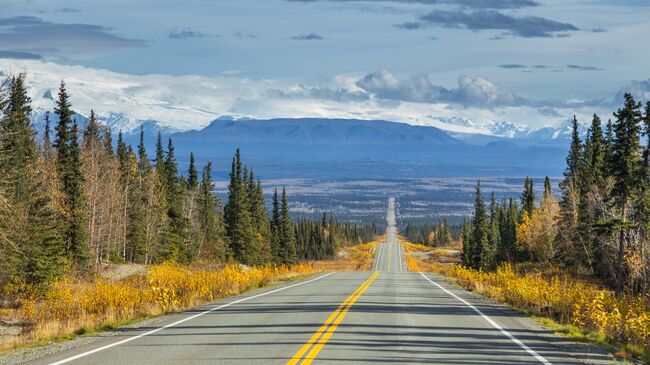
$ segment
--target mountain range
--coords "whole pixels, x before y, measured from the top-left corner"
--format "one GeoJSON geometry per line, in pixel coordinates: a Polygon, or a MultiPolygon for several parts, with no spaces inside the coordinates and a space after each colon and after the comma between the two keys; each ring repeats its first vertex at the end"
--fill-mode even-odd
{"type": "MultiPolygon", "coordinates": [[[[567,144],[521,145],[502,138],[482,144],[468,143],[438,128],[377,120],[373,121],[344,119],[298,118],[283,118],[264,120],[235,120],[222,118],[213,121],[203,129],[177,132],[161,132],[162,138],[172,138],[181,167],[185,166],[190,152],[194,153],[199,164],[212,160],[220,178],[225,178],[234,150],[240,147],[244,159],[255,167],[257,173],[268,178],[345,178],[362,176],[372,178],[441,177],[470,176],[558,176],[562,171],[567,144]]],[[[146,145],[151,151],[154,147],[158,129],[154,123],[143,124],[146,145]]],[[[139,129],[125,134],[125,140],[132,145],[138,144],[139,129]]]]}
{"type": "MultiPolygon", "coordinates": [[[[28,93],[32,100],[34,122],[38,131],[42,129],[46,113],[54,108],[59,83],[65,79],[78,122],[82,124],[91,110],[115,133],[122,130],[127,141],[134,145],[138,142],[140,126],[145,129],[147,147],[153,149],[157,133],[173,139],[181,168],[187,163],[190,152],[194,152],[199,162],[214,161],[218,176],[225,177],[234,150],[239,147],[247,161],[267,178],[299,177],[330,178],[363,176],[376,178],[395,177],[560,175],[563,167],[570,127],[567,123],[554,127],[535,129],[511,121],[489,120],[476,121],[461,114],[457,117],[431,114],[424,118],[398,112],[378,113],[376,118],[366,109],[357,113],[343,112],[347,117],[331,117],[334,113],[322,109],[324,104],[292,104],[290,99],[257,99],[245,96],[258,93],[272,93],[273,84],[260,86],[250,82],[221,77],[207,78],[197,76],[129,75],[78,66],[64,66],[51,63],[26,61],[28,93]],[[255,114],[278,114],[292,118],[252,119],[255,114]],[[327,115],[309,118],[295,116],[302,115],[327,115]],[[228,90],[235,90],[240,94],[230,95],[228,90]]],[[[9,74],[13,66],[0,63],[0,76],[9,74]]]]}

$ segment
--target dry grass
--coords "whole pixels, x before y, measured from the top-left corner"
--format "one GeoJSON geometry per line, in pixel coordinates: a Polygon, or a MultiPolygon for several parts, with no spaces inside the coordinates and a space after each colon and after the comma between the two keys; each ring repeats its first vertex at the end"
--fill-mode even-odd
{"type": "Polygon", "coordinates": [[[339,257],[335,260],[321,261],[317,261],[312,264],[314,268],[320,271],[367,271],[371,269],[377,244],[383,240],[382,236],[373,241],[363,244],[342,248],[339,253],[339,257]]]}
{"type": "Polygon", "coordinates": [[[289,279],[317,272],[330,271],[363,271],[370,270],[378,240],[367,243],[341,249],[337,259],[295,265],[291,267],[270,265],[255,267],[247,267],[236,265],[194,264],[188,267],[169,263],[147,267],[110,268],[92,280],[65,278],[52,282],[46,292],[40,293],[25,285],[7,285],[1,288],[0,298],[5,298],[4,308],[0,308],[0,351],[46,341],[71,338],[76,335],[114,327],[131,321],[186,309],[229,296],[236,295],[251,289],[262,287],[274,281],[289,279]]]}
{"type": "Polygon", "coordinates": [[[4,336],[0,349],[8,349],[23,345],[61,338],[114,326],[135,319],[159,315],[192,307],[266,285],[274,281],[288,279],[322,270],[310,264],[301,264],[290,267],[278,266],[243,267],[238,265],[227,265],[221,268],[209,267],[190,267],[171,264],[164,264],[150,267],[149,273],[134,275],[115,282],[101,278],[93,281],[65,278],[54,282],[45,293],[37,295],[34,291],[24,286],[4,286],[3,293],[5,298],[16,298],[12,308],[0,310],[0,322],[13,325],[5,328],[22,328],[12,336],[4,336]]]}
{"type": "Polygon", "coordinates": [[[590,337],[606,342],[649,361],[650,349],[650,294],[642,295],[624,295],[618,298],[611,292],[592,282],[575,278],[562,272],[556,268],[544,272],[536,270],[528,272],[516,270],[510,265],[503,265],[494,272],[486,272],[464,268],[457,264],[449,263],[440,263],[436,256],[436,251],[426,246],[407,244],[405,248],[409,270],[434,272],[451,278],[462,287],[533,314],[550,318],[562,325],[576,328],[569,332],[583,333],[582,337],[590,337]]]}

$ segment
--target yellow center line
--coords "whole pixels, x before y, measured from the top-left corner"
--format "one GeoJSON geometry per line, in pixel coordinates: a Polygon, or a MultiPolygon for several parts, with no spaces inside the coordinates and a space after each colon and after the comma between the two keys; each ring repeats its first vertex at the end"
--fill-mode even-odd
{"type": "Polygon", "coordinates": [[[307,351],[311,349],[301,364],[310,364],[326,343],[343,319],[350,308],[370,285],[380,272],[376,271],[358,288],[328,317],[324,323],[301,348],[287,363],[287,365],[293,365],[299,363],[307,351]]]}

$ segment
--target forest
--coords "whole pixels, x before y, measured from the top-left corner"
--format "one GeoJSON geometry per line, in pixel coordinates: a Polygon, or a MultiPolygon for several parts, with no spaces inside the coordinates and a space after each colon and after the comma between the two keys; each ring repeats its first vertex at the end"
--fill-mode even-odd
{"type": "Polygon", "coordinates": [[[274,192],[269,216],[260,180],[251,167],[244,165],[238,149],[233,156],[227,202],[223,202],[212,193],[212,164],[197,167],[191,154],[187,173],[179,173],[172,140],[163,141],[159,133],[155,152],[150,156],[144,145],[144,130],[140,131],[140,143],[134,148],[125,144],[120,131],[114,144],[112,131],[97,120],[92,110],[84,126],[79,125],[64,82],[60,85],[54,111],[47,114],[43,136],[38,136],[30,120],[32,110],[24,73],[7,77],[0,88],[0,282],[46,286],[56,278],[67,276],[89,276],[108,263],[156,264],[168,261],[183,264],[198,262],[237,262],[249,265],[274,264],[294,264],[301,260],[314,260],[334,257],[337,247],[369,240],[377,234],[377,228],[340,223],[335,217],[324,215],[322,221],[291,220],[286,190],[274,192]]]}
{"type": "Polygon", "coordinates": [[[400,234],[406,238],[409,242],[429,246],[444,246],[458,240],[462,232],[463,225],[450,225],[445,217],[443,220],[435,224],[420,223],[422,224],[407,223],[404,229],[400,231],[400,234]]]}
{"type": "Polygon", "coordinates": [[[578,132],[578,121],[574,116],[572,136],[563,178],[560,184],[561,194],[559,200],[552,195],[550,181],[546,178],[545,191],[540,200],[535,197],[532,179],[526,178],[520,204],[512,199],[498,203],[492,198],[486,207],[479,182],[476,187],[476,198],[473,217],[465,222],[463,229],[463,249],[462,262],[465,267],[493,272],[501,263],[529,262],[542,265],[555,265],[575,274],[583,274],[596,277],[620,295],[626,292],[646,294],[650,289],[650,141],[650,101],[644,106],[629,94],[625,94],[623,104],[604,125],[600,117],[594,114],[589,130],[583,140],[578,132]]]}

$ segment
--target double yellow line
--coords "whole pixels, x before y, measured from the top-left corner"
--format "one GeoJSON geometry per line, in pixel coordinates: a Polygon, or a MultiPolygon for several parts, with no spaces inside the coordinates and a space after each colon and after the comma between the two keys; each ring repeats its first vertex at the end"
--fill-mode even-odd
{"type": "Polygon", "coordinates": [[[359,298],[376,278],[380,272],[376,271],[353,293],[332,313],[318,330],[308,341],[287,363],[287,365],[301,364],[311,364],[330,338],[351,307],[359,298]]]}

